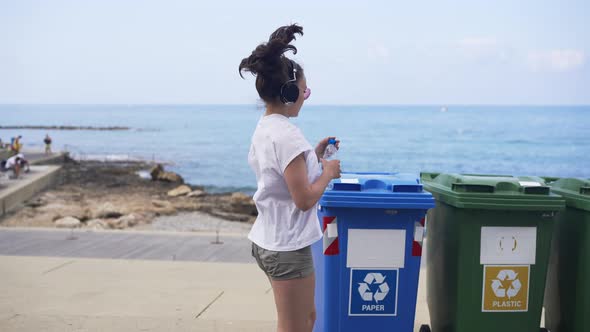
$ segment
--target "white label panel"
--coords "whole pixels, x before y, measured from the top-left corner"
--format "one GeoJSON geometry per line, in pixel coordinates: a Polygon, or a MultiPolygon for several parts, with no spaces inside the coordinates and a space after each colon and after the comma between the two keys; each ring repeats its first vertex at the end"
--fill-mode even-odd
{"type": "Polygon", "coordinates": [[[338,227],[337,223],[334,223],[334,222],[327,225],[327,236],[330,238],[338,237],[338,227]]]}
{"type": "Polygon", "coordinates": [[[347,268],[404,268],[406,230],[378,229],[348,229],[347,264],[347,268]]]}
{"type": "Polygon", "coordinates": [[[519,264],[534,265],[536,256],[536,235],[537,231],[536,227],[481,227],[481,234],[480,264],[484,265],[497,264],[519,264]]]}

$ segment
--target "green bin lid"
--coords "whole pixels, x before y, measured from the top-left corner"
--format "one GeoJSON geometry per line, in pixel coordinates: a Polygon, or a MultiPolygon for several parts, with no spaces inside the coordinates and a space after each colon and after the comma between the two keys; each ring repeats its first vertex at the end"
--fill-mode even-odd
{"type": "Polygon", "coordinates": [[[565,198],[567,206],[589,211],[590,211],[590,179],[570,178],[543,178],[550,185],[553,192],[562,196],[565,198]]]}
{"type": "Polygon", "coordinates": [[[510,210],[525,210],[556,211],[564,209],[565,203],[563,198],[553,193],[541,177],[516,177],[508,175],[487,175],[432,173],[421,172],[421,180],[425,189],[433,194],[437,200],[458,208],[475,209],[510,210]]]}

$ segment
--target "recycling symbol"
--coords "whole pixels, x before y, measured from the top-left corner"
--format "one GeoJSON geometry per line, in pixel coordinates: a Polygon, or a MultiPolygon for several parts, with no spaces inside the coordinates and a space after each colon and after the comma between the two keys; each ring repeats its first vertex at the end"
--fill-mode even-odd
{"type": "Polygon", "coordinates": [[[517,273],[513,270],[501,270],[496,278],[492,280],[491,286],[494,293],[498,298],[502,298],[507,296],[509,299],[515,297],[519,292],[522,286],[517,273]],[[509,287],[505,287],[506,284],[509,287]]]}
{"type": "Polygon", "coordinates": [[[385,281],[385,277],[380,273],[367,273],[366,277],[364,278],[363,282],[359,283],[358,291],[364,301],[370,301],[374,300],[378,303],[380,301],[384,300],[387,295],[389,291],[389,286],[385,281]],[[371,287],[375,289],[375,292],[371,291],[371,287]]]}

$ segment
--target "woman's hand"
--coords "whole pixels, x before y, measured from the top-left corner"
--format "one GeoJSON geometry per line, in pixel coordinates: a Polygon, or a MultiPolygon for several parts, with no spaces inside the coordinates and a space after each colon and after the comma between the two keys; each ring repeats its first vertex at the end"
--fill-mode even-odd
{"type": "Polygon", "coordinates": [[[324,166],[324,171],[313,183],[309,183],[308,179],[307,166],[303,152],[290,162],[286,168],[284,174],[284,178],[294,203],[301,211],[306,211],[315,206],[323,194],[326,188],[332,179],[340,177],[340,160],[321,160],[324,166]]]}
{"type": "MultiPolygon", "coordinates": [[[[329,140],[331,139],[335,139],[337,138],[335,137],[330,136],[323,139],[318,143],[315,149],[315,153],[319,161],[323,156],[324,152],[328,145],[329,140]]],[[[336,145],[337,149],[339,149],[339,145],[340,141],[336,139],[336,145]]]]}
{"type": "Polygon", "coordinates": [[[330,160],[320,159],[321,162],[323,166],[323,173],[327,174],[330,178],[331,179],[341,178],[341,175],[340,160],[330,160]]]}

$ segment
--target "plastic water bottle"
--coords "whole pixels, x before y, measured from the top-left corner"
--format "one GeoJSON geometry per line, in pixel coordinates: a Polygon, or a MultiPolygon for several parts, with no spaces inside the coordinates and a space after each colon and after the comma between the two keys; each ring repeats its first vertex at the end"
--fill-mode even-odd
{"type": "Polygon", "coordinates": [[[338,150],[336,146],[336,140],[332,138],[328,140],[328,145],[325,150],[323,155],[323,159],[328,160],[332,159],[336,154],[338,150]]]}

